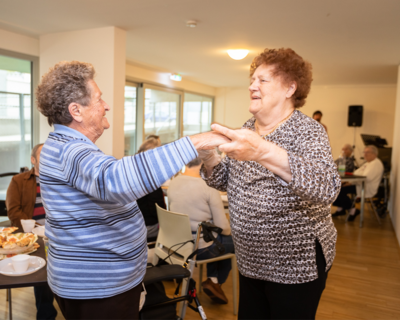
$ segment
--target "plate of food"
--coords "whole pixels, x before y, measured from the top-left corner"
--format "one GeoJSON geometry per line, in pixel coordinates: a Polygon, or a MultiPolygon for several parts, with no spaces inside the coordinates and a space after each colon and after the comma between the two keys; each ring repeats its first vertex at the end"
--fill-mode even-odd
{"type": "Polygon", "coordinates": [[[37,242],[38,236],[32,233],[16,233],[14,234],[7,232],[11,230],[4,231],[4,228],[0,233],[0,260],[11,257],[17,254],[28,254],[34,252],[40,246],[35,242],[37,242]]]}

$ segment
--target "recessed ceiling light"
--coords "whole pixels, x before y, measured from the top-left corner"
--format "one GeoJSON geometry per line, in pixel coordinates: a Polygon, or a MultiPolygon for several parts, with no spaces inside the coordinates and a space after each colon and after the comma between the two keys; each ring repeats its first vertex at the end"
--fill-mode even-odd
{"type": "Polygon", "coordinates": [[[237,49],[235,50],[227,50],[228,55],[233,59],[235,60],[239,60],[243,59],[248,55],[249,51],[250,50],[241,49],[237,49]]]}
{"type": "Polygon", "coordinates": [[[179,74],[171,74],[170,77],[171,80],[176,81],[180,81],[182,80],[182,76],[179,74]]]}
{"type": "Polygon", "coordinates": [[[195,28],[197,25],[197,21],[193,20],[190,20],[186,22],[186,26],[191,28],[195,28]]]}

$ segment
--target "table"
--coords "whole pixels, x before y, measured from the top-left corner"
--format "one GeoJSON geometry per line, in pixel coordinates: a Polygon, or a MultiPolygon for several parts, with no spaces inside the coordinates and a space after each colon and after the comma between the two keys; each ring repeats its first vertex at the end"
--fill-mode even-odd
{"type": "MultiPolygon", "coordinates": [[[[0,274],[0,289],[8,289],[9,307],[9,319],[12,320],[12,302],[11,289],[14,288],[26,287],[46,285],[47,281],[47,265],[35,273],[29,275],[17,277],[11,277],[0,274]]],[[[45,259],[45,252],[44,247],[43,238],[39,237],[37,242],[40,246],[35,253],[30,254],[30,256],[37,256],[45,259]]]]}
{"type": "Polygon", "coordinates": [[[361,182],[361,191],[360,218],[360,222],[359,227],[362,228],[363,224],[364,217],[364,213],[365,193],[365,186],[366,176],[348,175],[343,176],[345,177],[341,177],[341,181],[344,182],[349,182],[353,184],[356,182],[361,182]]]}

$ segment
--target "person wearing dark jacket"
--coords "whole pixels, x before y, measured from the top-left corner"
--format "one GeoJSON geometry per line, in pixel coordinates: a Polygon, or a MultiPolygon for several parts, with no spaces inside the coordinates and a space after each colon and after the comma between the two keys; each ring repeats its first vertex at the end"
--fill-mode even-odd
{"type": "MultiPolygon", "coordinates": [[[[34,219],[40,224],[45,225],[45,211],[43,207],[40,190],[39,173],[39,168],[40,154],[43,144],[38,144],[32,149],[31,158],[31,162],[34,166],[31,170],[14,176],[11,181],[7,191],[6,200],[6,205],[9,218],[13,226],[22,229],[21,223],[21,219],[34,219]]],[[[34,289],[37,311],[37,319],[55,319],[58,314],[53,304],[54,299],[54,295],[47,283],[45,286],[35,286],[34,289]]]]}

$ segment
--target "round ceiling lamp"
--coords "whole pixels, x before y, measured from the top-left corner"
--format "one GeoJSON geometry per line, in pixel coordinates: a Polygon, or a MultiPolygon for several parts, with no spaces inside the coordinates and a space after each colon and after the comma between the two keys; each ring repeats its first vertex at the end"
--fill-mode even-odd
{"type": "Polygon", "coordinates": [[[227,50],[228,55],[233,59],[235,60],[239,60],[243,59],[248,55],[249,51],[250,50],[241,49],[237,49],[235,50],[227,50]]]}
{"type": "Polygon", "coordinates": [[[195,20],[189,20],[186,22],[186,26],[191,28],[195,28],[197,25],[197,21],[195,20]]]}

